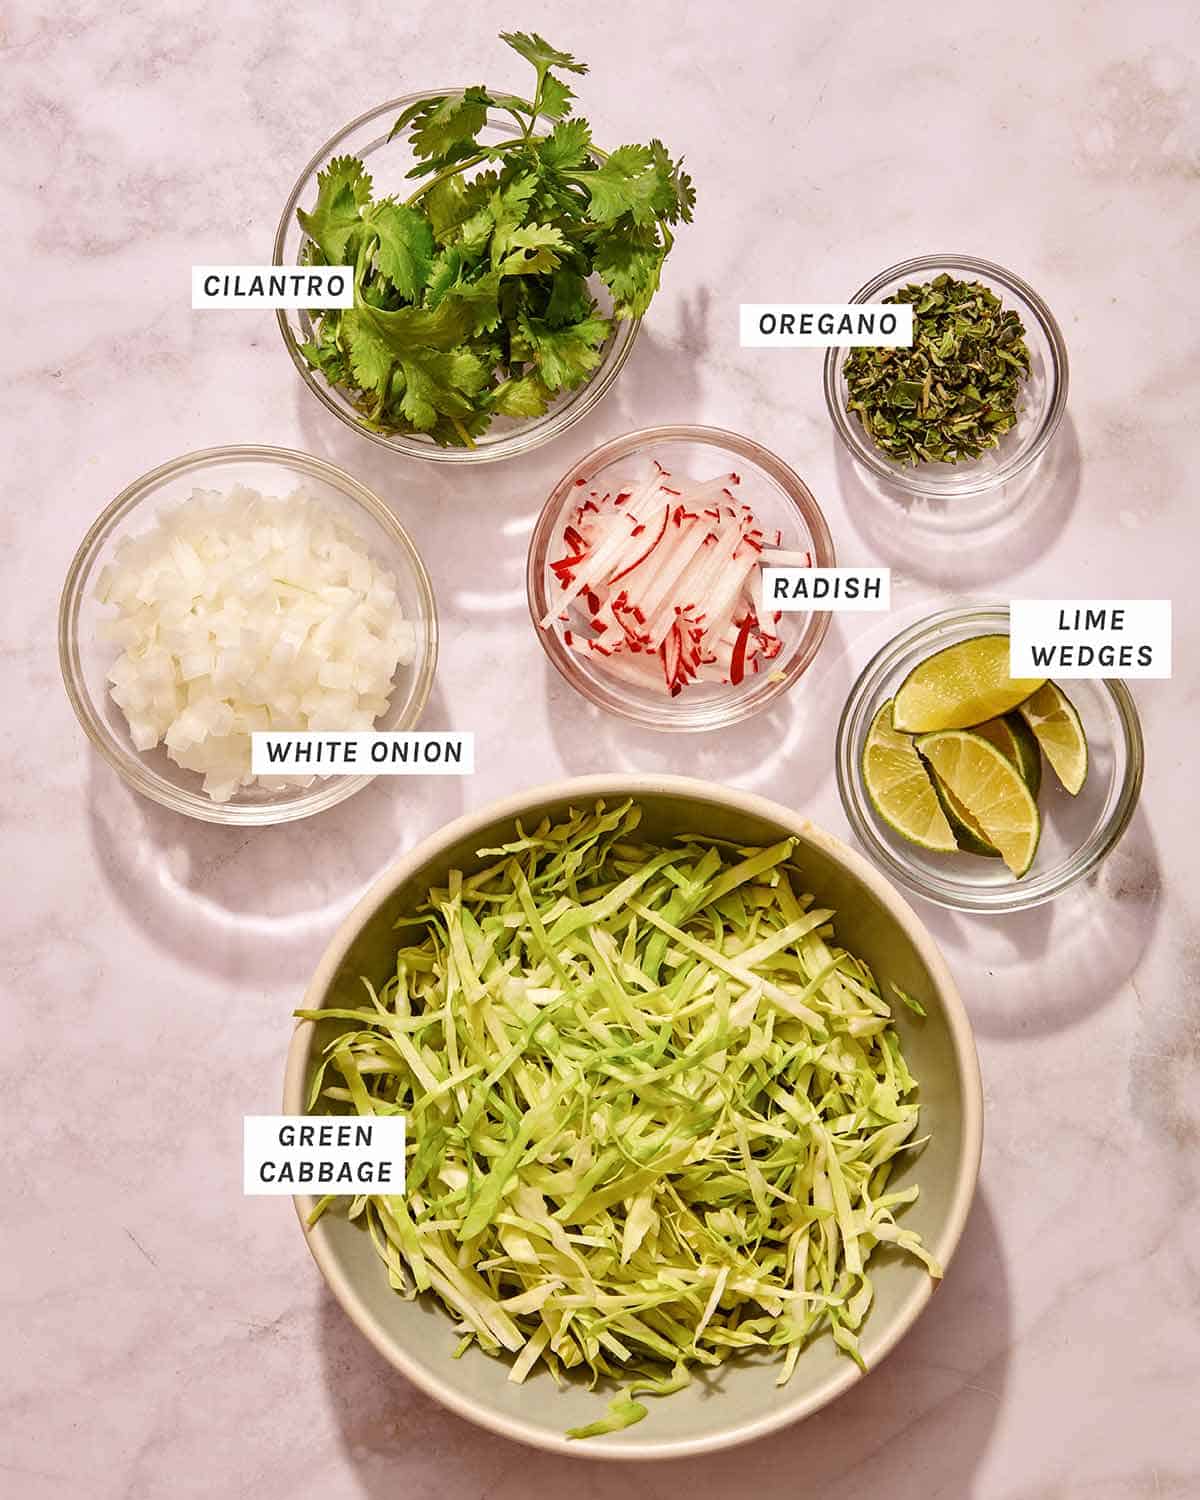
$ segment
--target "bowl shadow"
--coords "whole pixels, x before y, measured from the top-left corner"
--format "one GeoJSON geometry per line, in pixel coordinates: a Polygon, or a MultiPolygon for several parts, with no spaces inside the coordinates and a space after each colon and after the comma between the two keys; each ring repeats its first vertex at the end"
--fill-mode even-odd
{"type": "MultiPolygon", "coordinates": [[[[753,1443],[695,1458],[643,1464],[625,1461],[589,1465],[585,1483],[590,1500],[625,1500],[631,1493],[656,1499],[691,1490],[704,1495],[755,1495],[761,1500],[793,1500],[802,1473],[805,1493],[838,1497],[887,1495],[889,1500],[928,1500],[928,1453],[937,1451],[940,1493],[968,1497],[1002,1407],[1012,1333],[1010,1290],[996,1219],[982,1189],[977,1195],[954,1261],[927,1311],[887,1359],[828,1407],[789,1428],[753,1443]]],[[[486,1495],[492,1500],[522,1500],[530,1493],[574,1493],[581,1485],[581,1458],[544,1452],[476,1427],[424,1394],[383,1360],[325,1291],[319,1312],[319,1337],[330,1406],[339,1428],[345,1461],[368,1500],[392,1500],[397,1493],[486,1495]]],[[[449,1319],[444,1318],[444,1337],[452,1337],[449,1319]]]]}
{"type": "Polygon", "coordinates": [[[1025,472],[995,492],[977,497],[930,499],[913,495],[902,486],[882,480],[857,464],[834,433],[832,440],[837,481],[849,518],[862,539],[902,576],[911,576],[941,587],[971,587],[1015,576],[1043,555],[1062,531],[1078,499],[1080,484],[1080,446],[1069,411],[1044,453],[1025,472]]]}
{"type": "MultiPolygon", "coordinates": [[[[190,966],[236,982],[305,981],[338,924],[383,868],[408,847],[463,810],[463,788],[458,777],[380,777],[338,805],[298,822],[258,828],[203,823],[167,809],[129,789],[95,752],[91,753],[88,805],[89,828],[99,870],[119,904],[152,941],[190,966]]],[[[447,727],[446,709],[436,687],[422,721],[424,727],[447,727]]]]}
{"type": "Polygon", "coordinates": [[[1113,1001],[1137,969],[1157,925],[1163,876],[1145,809],[1138,808],[1121,842],[1095,872],[1054,901],[1026,911],[981,917],[952,912],[911,894],[909,898],[941,948],[952,970],[986,972],[986,983],[963,995],[973,1026],[981,1036],[1036,1039],[1075,1025],[1113,1001]],[[1048,966],[1044,983],[1037,983],[1030,969],[1039,959],[1048,966]]]}
{"type": "Polygon", "coordinates": [[[803,811],[834,775],[833,745],[821,728],[835,722],[855,676],[838,615],[834,614],[827,634],[812,664],[791,689],[753,717],[719,730],[681,733],[658,731],[625,720],[587,701],[545,660],[543,684],[547,702],[546,715],[559,759],[571,775],[605,771],[683,774],[757,791],[803,811]],[[813,755],[812,729],[823,748],[821,754],[813,755]]]}

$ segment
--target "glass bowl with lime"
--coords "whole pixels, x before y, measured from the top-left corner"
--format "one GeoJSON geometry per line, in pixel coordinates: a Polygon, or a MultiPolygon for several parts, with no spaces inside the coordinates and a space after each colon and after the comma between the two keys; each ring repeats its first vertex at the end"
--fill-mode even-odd
{"type": "Polygon", "coordinates": [[[858,839],[880,866],[915,893],[949,908],[982,912],[1015,911],[1048,902],[1096,869],[1122,836],[1137,804],[1143,772],[1143,740],[1131,690],[1120,679],[1055,681],[1009,677],[1009,610],[1003,606],[951,608],[916,622],[884,646],[865,667],[847,700],[837,734],[836,769],[844,811],[858,839]]]}

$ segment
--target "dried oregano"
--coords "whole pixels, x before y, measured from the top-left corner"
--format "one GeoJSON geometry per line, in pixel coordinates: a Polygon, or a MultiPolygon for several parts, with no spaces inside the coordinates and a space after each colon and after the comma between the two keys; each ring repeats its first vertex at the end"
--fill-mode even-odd
{"type": "Polygon", "coordinates": [[[913,343],[910,347],[854,349],[846,361],[847,411],[857,416],[869,438],[886,456],[905,464],[934,461],[955,462],[977,458],[1015,425],[1020,384],[1029,375],[1030,359],[1021,318],[982,283],[961,281],[943,273],[926,283],[906,285],[884,301],[914,305],[913,343]]]}

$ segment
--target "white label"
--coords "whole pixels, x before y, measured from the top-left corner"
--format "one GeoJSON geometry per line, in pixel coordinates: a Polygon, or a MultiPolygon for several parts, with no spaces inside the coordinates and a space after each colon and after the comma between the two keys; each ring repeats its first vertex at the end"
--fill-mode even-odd
{"type": "Polygon", "coordinates": [[[252,736],[252,772],[256,775],[471,775],[475,769],[475,741],[474,732],[392,731],[361,731],[342,733],[334,731],[287,732],[254,732],[252,736]]]}
{"type": "Polygon", "coordinates": [[[245,1195],[346,1194],[377,1192],[396,1196],[404,1192],[406,1123],[404,1116],[280,1116],[245,1116],[243,1138],[243,1190],[245,1195]]]}
{"type": "Polygon", "coordinates": [[[745,348],[860,347],[909,347],[913,340],[913,308],[911,303],[858,303],[854,304],[740,304],[740,344],[745,348]]]}
{"type": "Polygon", "coordinates": [[[1010,605],[1010,672],[1014,677],[1089,678],[1170,678],[1172,669],[1172,606],[1169,600],[1013,600],[1010,605]]]}
{"type": "Polygon", "coordinates": [[[265,266],[192,266],[192,309],[219,308],[351,308],[354,304],[354,268],[350,266],[291,267],[269,265],[265,266]]]}
{"type": "Polygon", "coordinates": [[[890,569],[885,567],[767,567],[763,568],[763,612],[768,616],[776,612],[821,611],[856,612],[889,610],[891,606],[890,591],[890,569]]]}

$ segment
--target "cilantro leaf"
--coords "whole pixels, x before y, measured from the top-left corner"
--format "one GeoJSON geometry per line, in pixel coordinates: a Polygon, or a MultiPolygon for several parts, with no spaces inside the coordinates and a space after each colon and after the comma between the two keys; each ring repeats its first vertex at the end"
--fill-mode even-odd
{"type": "Polygon", "coordinates": [[[472,306],[455,296],[446,296],[435,310],[415,307],[386,310],[366,305],[360,309],[379,334],[398,355],[406,355],[418,347],[448,352],[475,332],[476,313],[472,306]]]}
{"type": "Polygon", "coordinates": [[[445,244],[453,232],[469,215],[462,177],[455,175],[443,179],[432,186],[422,199],[422,206],[428,217],[434,238],[440,243],[445,244]]]}
{"type": "Polygon", "coordinates": [[[466,322],[471,337],[494,330],[500,322],[499,295],[501,283],[501,271],[493,270],[472,281],[462,281],[447,291],[441,307],[453,307],[454,314],[466,322]]]}
{"type": "Polygon", "coordinates": [[[657,231],[632,229],[624,235],[612,234],[605,237],[596,247],[594,261],[595,270],[608,287],[620,314],[637,318],[645,312],[658,288],[666,249],[658,240],[657,231]]]}
{"type": "Polygon", "coordinates": [[[558,122],[549,136],[538,143],[538,154],[544,164],[552,170],[562,170],[583,165],[588,159],[592,143],[590,129],[586,120],[577,119],[558,122]]]}
{"type": "Polygon", "coordinates": [[[392,135],[411,123],[411,144],[416,155],[425,158],[438,157],[455,147],[471,144],[486,121],[490,98],[483,86],[472,86],[461,92],[431,98],[402,115],[393,128],[392,135]]]}
{"type": "Polygon", "coordinates": [[[474,138],[465,138],[454,142],[438,155],[422,158],[404,174],[409,180],[440,173],[446,168],[460,161],[464,162],[476,159],[485,150],[474,138]]]}
{"type": "Polygon", "coordinates": [[[434,251],[434,236],[428,219],[414,209],[393,199],[385,199],[371,207],[365,217],[378,236],[376,258],[379,270],[406,301],[417,301],[427,282],[434,251]]]}
{"type": "Polygon", "coordinates": [[[547,409],[554,395],[537,374],[532,374],[503,381],[490,392],[489,401],[492,410],[500,415],[519,418],[530,418],[542,415],[547,409]]]}
{"type": "Polygon", "coordinates": [[[683,168],[683,157],[674,162],[662,141],[656,138],[650,141],[651,155],[659,177],[659,188],[656,198],[656,207],[661,215],[671,224],[677,223],[680,219],[688,223],[692,222],[692,212],[695,202],[695,190],[691,177],[683,168]]]}
{"type": "Polygon", "coordinates": [[[345,310],[341,325],[342,339],[349,351],[350,366],[356,383],[365,391],[384,391],[397,361],[396,352],[375,325],[366,310],[354,308],[345,310]]]}
{"type": "Polygon", "coordinates": [[[401,381],[399,395],[400,410],[417,430],[428,430],[436,424],[439,415],[462,417],[472,414],[473,406],[470,397],[477,396],[488,381],[488,372],[476,355],[465,349],[441,352],[423,349],[410,352],[400,363],[401,381]]]}
{"type": "Polygon", "coordinates": [[[480,208],[462,223],[457,243],[463,254],[472,257],[482,254],[496,226],[494,215],[489,208],[480,208]]]}
{"type": "Polygon", "coordinates": [[[503,222],[520,223],[525,218],[530,200],[537,190],[538,182],[537,173],[521,173],[506,183],[493,197],[491,209],[498,224],[503,222]]]}
{"type": "Polygon", "coordinates": [[[424,296],[425,305],[431,309],[436,308],[450,288],[458,282],[465,263],[462,251],[456,247],[451,246],[441,251],[433,260],[424,296]]]}
{"type": "Polygon", "coordinates": [[[505,275],[521,275],[538,273],[555,269],[560,263],[556,249],[565,247],[562,231],[555,225],[532,224],[510,228],[498,229],[492,241],[491,254],[493,264],[505,275]]]}
{"type": "Polygon", "coordinates": [[[299,346],[310,367],[320,370],[330,384],[337,386],[352,383],[352,375],[339,339],[341,310],[331,309],[323,315],[317,328],[315,341],[310,340],[299,346]]]}
{"type": "Polygon", "coordinates": [[[609,319],[594,317],[559,328],[552,328],[542,319],[521,315],[512,341],[514,355],[533,364],[547,387],[553,391],[572,388],[580,384],[600,362],[601,350],[611,331],[609,319]]]}
{"type": "Polygon", "coordinates": [[[326,168],[318,174],[318,194],[312,212],[298,211],[297,217],[302,227],[316,246],[326,264],[344,265],[352,243],[362,232],[361,208],[370,201],[371,179],[360,160],[345,156],[332,159],[326,168]]]}
{"type": "Polygon", "coordinates": [[[544,314],[546,322],[552,327],[559,327],[569,323],[579,323],[591,315],[595,304],[585,279],[578,271],[563,266],[552,277],[550,294],[544,314]]]}
{"type": "Polygon", "coordinates": [[[619,147],[599,166],[593,170],[579,173],[575,179],[584,185],[589,195],[591,219],[601,224],[609,224],[629,213],[637,224],[648,224],[655,216],[656,199],[661,193],[660,173],[649,148],[634,145],[619,147]]]}
{"type": "Polygon", "coordinates": [[[578,74],[585,74],[588,70],[587,65],[576,61],[570,54],[556,50],[537,33],[500,33],[500,39],[541,71],[555,67],[578,74]]]}
{"type": "Polygon", "coordinates": [[[541,95],[539,103],[539,113],[551,119],[559,120],[571,112],[571,102],[576,96],[573,90],[553,73],[547,73],[543,79],[541,95]]]}

